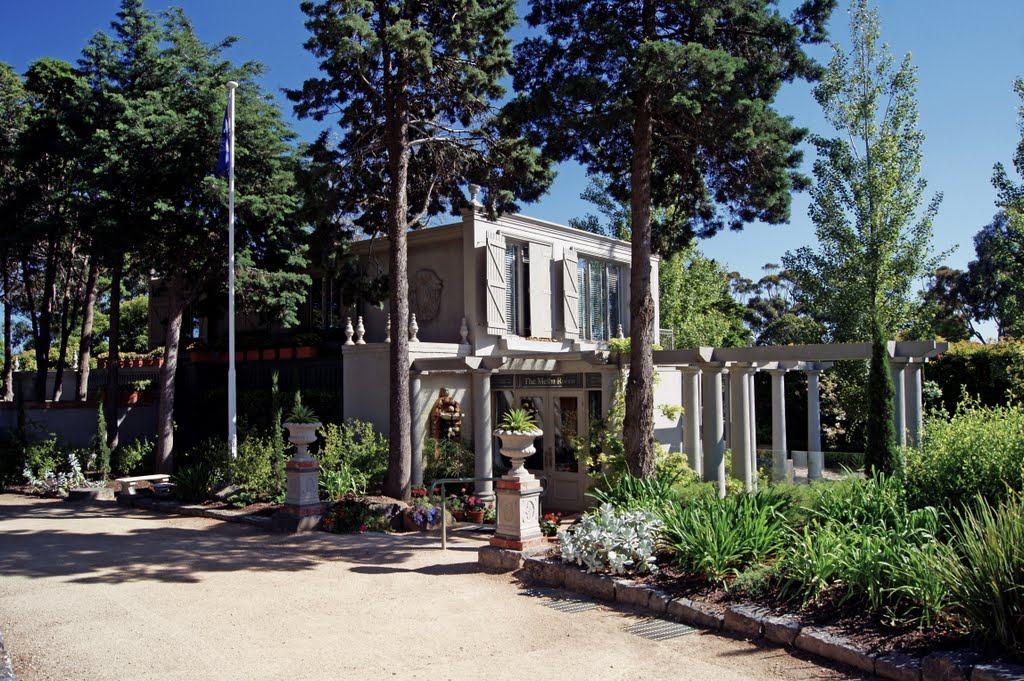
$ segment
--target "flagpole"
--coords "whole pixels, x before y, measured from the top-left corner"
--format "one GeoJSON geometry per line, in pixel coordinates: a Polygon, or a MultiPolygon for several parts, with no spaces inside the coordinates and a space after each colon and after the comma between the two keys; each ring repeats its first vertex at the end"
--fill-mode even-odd
{"type": "Polygon", "coordinates": [[[235,350],[235,254],[234,241],[235,215],[234,211],[235,183],[235,91],[238,86],[237,81],[228,81],[227,86],[229,95],[228,102],[228,113],[230,122],[229,153],[229,212],[228,259],[228,448],[231,461],[237,458],[237,417],[235,350]]]}

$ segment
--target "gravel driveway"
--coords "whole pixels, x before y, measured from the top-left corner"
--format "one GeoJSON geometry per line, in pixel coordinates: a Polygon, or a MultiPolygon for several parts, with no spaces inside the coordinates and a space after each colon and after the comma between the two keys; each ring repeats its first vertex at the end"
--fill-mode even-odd
{"type": "Polygon", "coordinates": [[[659,642],[640,638],[623,629],[640,621],[637,615],[601,606],[572,614],[544,606],[551,601],[528,593],[510,576],[478,573],[475,540],[459,537],[442,553],[436,538],[372,535],[351,536],[266,534],[247,527],[207,519],[170,517],[109,505],[81,506],[14,495],[0,495],[0,626],[19,681],[42,679],[481,679],[658,679],[729,680],[858,678],[804,661],[782,650],[700,632],[659,642]]]}

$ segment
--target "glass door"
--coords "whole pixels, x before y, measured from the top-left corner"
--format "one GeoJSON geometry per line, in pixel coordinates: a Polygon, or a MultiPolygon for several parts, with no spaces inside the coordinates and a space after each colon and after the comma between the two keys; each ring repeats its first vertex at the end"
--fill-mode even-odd
{"type": "Polygon", "coordinates": [[[552,392],[549,399],[550,414],[547,422],[550,426],[545,432],[545,472],[549,481],[547,493],[544,501],[545,509],[574,511],[586,507],[585,493],[588,480],[585,468],[581,471],[575,446],[577,437],[586,435],[586,407],[583,392],[552,392]]]}

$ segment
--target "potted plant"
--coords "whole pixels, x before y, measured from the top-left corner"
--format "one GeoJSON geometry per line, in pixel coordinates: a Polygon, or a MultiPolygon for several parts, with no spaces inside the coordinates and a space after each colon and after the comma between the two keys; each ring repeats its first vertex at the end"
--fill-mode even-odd
{"type": "Polygon", "coordinates": [[[473,524],[483,524],[486,508],[486,503],[481,499],[475,495],[468,498],[464,507],[467,520],[473,524]]]}
{"type": "Polygon", "coordinates": [[[245,361],[258,361],[260,358],[260,350],[256,349],[246,349],[245,352],[245,361]]]}
{"type": "Polygon", "coordinates": [[[412,493],[412,501],[409,507],[403,511],[403,526],[408,531],[434,530],[441,525],[441,514],[444,510],[435,505],[428,496],[426,490],[422,488],[413,488],[412,493]]]}
{"type": "Polygon", "coordinates": [[[263,348],[260,352],[260,358],[265,361],[269,360],[271,361],[277,359],[277,350],[274,348],[263,348]]]}
{"type": "Polygon", "coordinates": [[[497,515],[496,510],[494,503],[489,503],[485,509],[484,518],[484,524],[495,524],[497,515]]]}
{"type": "Polygon", "coordinates": [[[315,358],[318,353],[319,337],[315,334],[302,334],[295,337],[296,346],[295,353],[295,359],[306,359],[315,358]]]}
{"type": "Polygon", "coordinates": [[[295,356],[295,348],[290,346],[286,347],[281,347],[277,349],[278,359],[283,360],[292,360],[295,356]]]}
{"type": "Polygon", "coordinates": [[[312,410],[297,400],[296,404],[288,416],[283,426],[289,430],[289,440],[296,448],[296,453],[292,460],[296,461],[309,461],[312,457],[308,454],[307,447],[317,440],[316,432],[322,425],[312,410]]]}
{"type": "Polygon", "coordinates": [[[150,388],[152,384],[152,380],[139,380],[131,383],[121,390],[121,400],[123,404],[130,405],[134,405],[139,402],[142,394],[150,388]]]}
{"type": "Polygon", "coordinates": [[[507,410],[494,433],[502,441],[501,453],[511,459],[512,467],[507,476],[515,478],[526,477],[530,475],[523,466],[525,460],[535,453],[534,440],[544,434],[537,426],[533,416],[528,410],[519,408],[507,410]]]}
{"type": "Polygon", "coordinates": [[[466,520],[465,503],[467,498],[465,494],[466,490],[462,487],[461,494],[451,494],[446,501],[446,507],[452,514],[455,520],[459,522],[466,520]]]}
{"type": "Polygon", "coordinates": [[[543,515],[541,523],[541,531],[544,536],[553,539],[557,537],[562,516],[558,513],[548,513],[543,515]]]}

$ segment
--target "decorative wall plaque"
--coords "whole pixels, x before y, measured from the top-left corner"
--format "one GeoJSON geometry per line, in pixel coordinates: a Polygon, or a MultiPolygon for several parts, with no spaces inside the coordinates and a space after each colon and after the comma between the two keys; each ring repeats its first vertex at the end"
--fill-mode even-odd
{"type": "Polygon", "coordinates": [[[410,305],[411,311],[415,313],[419,322],[429,322],[436,318],[440,312],[441,296],[443,285],[442,279],[431,269],[424,268],[417,271],[411,279],[409,289],[410,305]]]}

